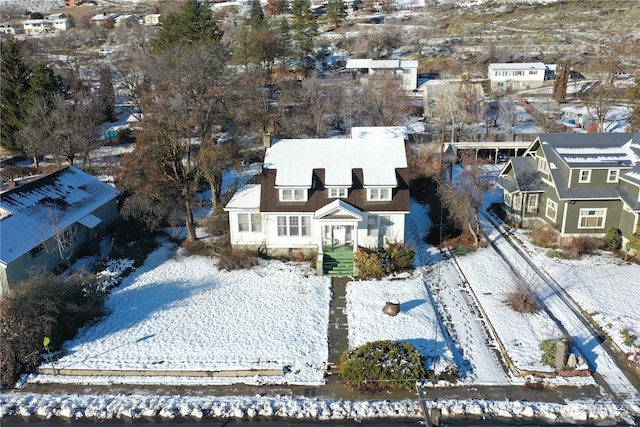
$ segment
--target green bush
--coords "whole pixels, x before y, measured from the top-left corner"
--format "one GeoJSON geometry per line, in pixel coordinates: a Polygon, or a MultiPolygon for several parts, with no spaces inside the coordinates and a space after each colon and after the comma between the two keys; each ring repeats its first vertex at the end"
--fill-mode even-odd
{"type": "Polygon", "coordinates": [[[628,243],[630,248],[635,250],[640,253],[640,228],[639,226],[638,230],[629,237],[629,241],[628,243]]]}
{"type": "Polygon", "coordinates": [[[385,249],[390,258],[392,270],[404,270],[412,267],[415,253],[410,247],[403,243],[393,242],[387,242],[385,249]]]}
{"type": "Polygon", "coordinates": [[[622,234],[620,230],[614,227],[610,227],[607,231],[604,237],[603,245],[603,249],[610,251],[614,251],[620,249],[622,245],[622,234]]]}
{"type": "Polygon", "coordinates": [[[425,360],[423,355],[410,344],[405,342],[385,341],[370,342],[358,348],[348,350],[341,355],[341,367],[343,380],[349,385],[361,389],[375,391],[385,389],[413,389],[417,381],[426,378],[425,360]]]}
{"type": "Polygon", "coordinates": [[[547,365],[554,366],[555,364],[557,349],[557,344],[555,340],[543,340],[539,345],[540,351],[541,349],[543,353],[541,357],[541,362],[547,365]]]}
{"type": "Polygon", "coordinates": [[[575,259],[580,258],[578,254],[574,252],[559,250],[553,250],[546,252],[546,256],[550,258],[569,259],[575,259]]]}
{"type": "Polygon", "coordinates": [[[102,284],[93,276],[73,276],[67,280],[51,275],[34,278],[20,284],[8,295],[0,301],[0,383],[4,386],[14,385],[21,374],[32,372],[41,362],[41,354],[44,336],[51,338],[50,348],[60,349],[64,341],[75,336],[79,328],[103,314],[106,293],[102,288],[102,284]]]}
{"type": "Polygon", "coordinates": [[[354,264],[358,272],[359,277],[366,279],[380,279],[390,273],[390,263],[386,252],[364,248],[358,248],[354,256],[354,264]]]}

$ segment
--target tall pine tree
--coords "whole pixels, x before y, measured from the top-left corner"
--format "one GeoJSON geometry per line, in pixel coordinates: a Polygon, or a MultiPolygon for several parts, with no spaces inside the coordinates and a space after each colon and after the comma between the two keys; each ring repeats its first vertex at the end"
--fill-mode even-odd
{"type": "Polygon", "coordinates": [[[29,79],[30,69],[24,62],[18,42],[13,37],[0,40],[0,112],[0,145],[7,150],[14,151],[18,149],[16,134],[25,123],[27,107],[25,101],[29,86],[29,79]]]}
{"type": "Polygon", "coordinates": [[[311,5],[310,0],[293,0],[291,7],[292,22],[291,29],[291,36],[293,43],[293,50],[294,56],[298,62],[298,68],[308,71],[313,68],[314,58],[314,39],[317,35],[317,24],[314,16],[311,11],[311,5]]]}
{"type": "Polygon", "coordinates": [[[210,9],[208,1],[186,0],[179,11],[169,13],[162,20],[162,24],[159,28],[156,38],[152,40],[151,46],[153,51],[158,52],[173,46],[195,46],[203,44],[213,44],[218,42],[223,34],[218,27],[210,9]]]}
{"type": "Polygon", "coordinates": [[[106,121],[112,122],[117,119],[115,112],[115,104],[116,98],[112,78],[112,74],[110,69],[107,65],[100,68],[100,92],[99,90],[102,119],[106,121]]]}

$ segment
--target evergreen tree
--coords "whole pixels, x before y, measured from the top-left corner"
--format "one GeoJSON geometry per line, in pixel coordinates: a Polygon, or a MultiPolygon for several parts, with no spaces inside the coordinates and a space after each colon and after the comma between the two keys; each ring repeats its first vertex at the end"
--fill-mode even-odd
{"type": "Polygon", "coordinates": [[[162,24],[159,28],[157,36],[151,43],[152,50],[158,52],[166,49],[172,46],[193,46],[203,44],[211,44],[219,42],[222,34],[218,27],[210,9],[208,1],[186,0],[179,11],[170,13],[162,20],[162,24]]]}
{"type": "Polygon", "coordinates": [[[313,66],[313,61],[314,39],[317,35],[317,23],[311,11],[311,5],[310,0],[294,0],[291,5],[292,24],[291,29],[291,35],[293,43],[293,53],[298,62],[298,68],[305,70],[310,70],[313,66]]]}
{"type": "Polygon", "coordinates": [[[28,83],[28,98],[30,102],[37,98],[43,98],[50,101],[54,95],[54,94],[62,92],[64,88],[64,81],[58,76],[56,76],[52,69],[48,65],[40,64],[36,64],[32,69],[28,83]]]}
{"type": "Polygon", "coordinates": [[[233,49],[233,59],[234,63],[247,67],[252,61],[251,48],[251,35],[250,28],[246,25],[241,25],[238,29],[235,36],[234,40],[233,49]]]}
{"type": "Polygon", "coordinates": [[[0,145],[9,150],[15,150],[19,147],[16,141],[16,134],[23,125],[26,119],[26,105],[25,98],[28,90],[29,68],[24,62],[20,48],[16,40],[12,37],[0,40],[0,109],[1,113],[0,122],[0,145]]]}
{"type": "Polygon", "coordinates": [[[282,18],[279,23],[278,28],[278,34],[280,38],[281,42],[281,47],[280,51],[282,56],[282,61],[283,67],[286,62],[291,56],[291,30],[290,26],[288,22],[285,18],[282,18]]]}
{"type": "Polygon", "coordinates": [[[249,21],[248,23],[251,29],[255,31],[265,25],[265,19],[264,12],[262,8],[259,0],[252,0],[251,8],[249,17],[249,21]]]}
{"type": "Polygon", "coordinates": [[[327,7],[327,18],[335,27],[339,27],[342,22],[346,18],[347,14],[346,6],[343,0],[328,0],[327,7]]]}
{"type": "Polygon", "coordinates": [[[112,122],[117,119],[115,112],[115,104],[116,98],[112,78],[112,74],[110,69],[107,65],[100,68],[100,99],[102,119],[106,121],[112,122]]]}

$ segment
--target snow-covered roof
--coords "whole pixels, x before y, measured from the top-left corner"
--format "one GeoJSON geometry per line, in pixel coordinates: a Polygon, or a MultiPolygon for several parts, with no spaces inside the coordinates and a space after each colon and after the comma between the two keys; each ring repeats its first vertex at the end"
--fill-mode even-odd
{"type": "Polygon", "coordinates": [[[247,184],[237,191],[227,205],[226,204],[225,210],[241,210],[254,209],[258,210],[260,206],[261,184],[247,184]]]}
{"type": "Polygon", "coordinates": [[[70,167],[3,192],[0,198],[0,207],[3,214],[0,221],[1,249],[0,262],[8,264],[50,238],[58,232],[81,220],[88,224],[96,222],[89,215],[98,208],[116,197],[117,190],[75,167],[70,167]]]}
{"type": "Polygon", "coordinates": [[[412,60],[384,60],[362,59],[347,59],[346,69],[359,69],[363,68],[378,69],[416,68],[418,68],[418,61],[412,60]]]}
{"type": "Polygon", "coordinates": [[[314,169],[325,169],[325,186],[352,186],[352,169],[362,168],[363,173],[363,186],[368,187],[393,187],[397,186],[396,168],[407,168],[407,163],[404,144],[406,132],[391,131],[396,128],[380,128],[379,133],[371,128],[355,128],[357,137],[337,139],[297,139],[275,140],[272,146],[265,151],[264,168],[277,170],[275,183],[276,187],[292,187],[311,188],[314,169]]]}
{"type": "Polygon", "coordinates": [[[541,134],[539,138],[542,143],[543,149],[553,149],[562,160],[571,168],[603,168],[618,167],[629,168],[640,164],[640,133],[606,133],[576,134],[541,134]]]}
{"type": "Polygon", "coordinates": [[[495,70],[546,70],[546,65],[541,62],[537,62],[533,63],[491,63],[489,66],[490,69],[495,70]]]}

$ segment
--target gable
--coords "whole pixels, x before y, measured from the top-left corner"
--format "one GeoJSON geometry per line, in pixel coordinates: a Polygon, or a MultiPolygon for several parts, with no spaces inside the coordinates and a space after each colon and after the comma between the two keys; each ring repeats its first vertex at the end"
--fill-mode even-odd
{"type": "Polygon", "coordinates": [[[314,218],[319,219],[350,219],[360,221],[363,217],[361,211],[345,202],[342,200],[338,199],[317,210],[314,215],[314,218]]]}

